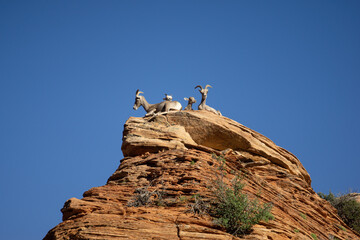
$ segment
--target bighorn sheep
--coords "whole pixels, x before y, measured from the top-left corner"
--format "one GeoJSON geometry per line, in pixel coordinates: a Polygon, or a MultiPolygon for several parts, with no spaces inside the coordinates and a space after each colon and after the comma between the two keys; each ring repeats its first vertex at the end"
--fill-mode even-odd
{"type": "MultiPolygon", "coordinates": [[[[141,105],[147,113],[145,117],[153,115],[162,112],[166,112],[180,110],[182,109],[182,105],[178,102],[169,100],[165,101],[155,104],[150,104],[146,101],[145,97],[140,95],[142,92],[138,89],[136,92],[135,102],[133,108],[135,110],[137,110],[141,105]]],[[[173,98],[170,95],[171,99],[173,98]]]]}
{"type": "Polygon", "coordinates": [[[194,110],[192,108],[192,104],[195,103],[196,103],[196,101],[194,97],[190,97],[188,98],[184,98],[185,101],[188,101],[188,105],[186,106],[184,110],[194,110]]]}
{"type": "Polygon", "coordinates": [[[213,88],[209,85],[206,85],[205,88],[203,88],[199,85],[195,87],[195,89],[199,87],[200,88],[199,90],[200,94],[201,92],[202,98],[200,105],[199,103],[198,110],[205,110],[210,111],[219,115],[221,115],[220,111],[218,111],[211,107],[207,105],[206,106],[206,101],[208,90],[207,88],[209,87],[213,88]]]}

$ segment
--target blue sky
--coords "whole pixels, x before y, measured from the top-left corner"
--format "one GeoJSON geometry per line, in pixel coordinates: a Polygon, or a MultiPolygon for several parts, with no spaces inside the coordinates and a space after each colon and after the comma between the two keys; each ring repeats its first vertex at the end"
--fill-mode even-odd
{"type": "Polygon", "coordinates": [[[360,1],[352,1],[164,1],[1,1],[0,6],[0,187],[2,212],[0,218],[0,235],[5,239],[40,239],[61,220],[60,210],[66,200],[72,197],[81,198],[83,192],[92,187],[104,185],[109,177],[117,168],[122,157],[121,149],[123,124],[131,116],[144,116],[144,110],[133,111],[135,90],[140,89],[151,103],[160,102],[166,92],[185,105],[184,97],[193,96],[200,101],[200,95],[194,86],[209,84],[214,87],[209,91],[208,104],[221,111],[225,115],[263,134],[298,157],[310,174],[314,191],[346,192],[350,189],[360,191],[359,168],[359,156],[355,150],[359,149],[360,121],[360,1]]]}

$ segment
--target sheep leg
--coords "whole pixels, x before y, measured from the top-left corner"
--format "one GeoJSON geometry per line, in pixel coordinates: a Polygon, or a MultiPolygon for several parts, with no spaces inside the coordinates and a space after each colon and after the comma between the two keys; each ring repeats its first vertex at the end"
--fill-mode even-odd
{"type": "Polygon", "coordinates": [[[155,109],[150,111],[144,116],[147,117],[153,115],[154,115],[155,111],[155,109]]]}

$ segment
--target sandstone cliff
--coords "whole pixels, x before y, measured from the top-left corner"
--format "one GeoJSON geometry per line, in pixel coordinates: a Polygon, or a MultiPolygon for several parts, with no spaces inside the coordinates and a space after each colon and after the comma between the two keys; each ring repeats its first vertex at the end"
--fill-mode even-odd
{"type": "Polygon", "coordinates": [[[122,150],[125,158],[121,160],[120,166],[109,179],[105,186],[93,188],[83,194],[83,199],[69,198],[62,210],[64,221],[48,232],[44,240],[87,239],[193,239],[312,239],[316,235],[318,239],[360,239],[360,236],[347,227],[336,214],[336,210],[326,201],[318,197],[311,187],[311,179],[299,160],[292,154],[262,135],[228,118],[204,111],[181,111],[149,118],[129,118],[124,127],[122,150]],[[276,219],[255,225],[251,233],[241,238],[234,237],[215,225],[208,214],[195,214],[191,209],[194,203],[194,195],[202,195],[205,200],[212,198],[208,188],[219,163],[211,156],[215,154],[225,156],[227,168],[226,178],[230,181],[236,172],[241,172],[245,175],[244,180],[246,185],[244,191],[253,197],[258,196],[261,201],[273,203],[272,213],[276,219]],[[130,202],[135,202],[134,198],[142,192],[152,193],[150,205],[136,207],[130,202]]]}

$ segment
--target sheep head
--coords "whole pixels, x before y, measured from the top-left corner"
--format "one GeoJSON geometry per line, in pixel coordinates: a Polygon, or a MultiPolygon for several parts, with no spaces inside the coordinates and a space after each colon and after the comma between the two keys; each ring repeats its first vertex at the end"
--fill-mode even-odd
{"type": "Polygon", "coordinates": [[[194,97],[190,97],[188,98],[184,98],[185,101],[188,101],[188,104],[192,104],[197,102],[196,101],[194,97]]]}
{"type": "Polygon", "coordinates": [[[141,98],[144,97],[139,95],[144,92],[139,91],[139,89],[137,89],[136,93],[135,102],[133,108],[135,110],[137,110],[141,105],[141,98]]]}
{"type": "Polygon", "coordinates": [[[205,86],[205,88],[203,88],[199,85],[198,85],[194,88],[197,89],[195,88],[200,88],[199,91],[203,96],[207,96],[208,91],[208,87],[211,87],[212,89],[212,86],[208,85],[205,86]]]}

